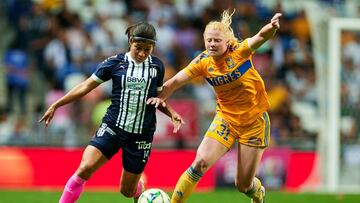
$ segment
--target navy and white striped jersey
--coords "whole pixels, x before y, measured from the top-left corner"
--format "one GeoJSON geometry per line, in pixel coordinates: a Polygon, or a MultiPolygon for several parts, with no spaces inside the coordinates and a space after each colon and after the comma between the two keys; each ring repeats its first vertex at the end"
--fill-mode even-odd
{"type": "Polygon", "coordinates": [[[154,105],[146,105],[146,100],[151,97],[156,97],[158,91],[161,91],[164,75],[164,66],[162,62],[159,58],[150,55],[144,62],[137,64],[132,58],[129,52],[125,54],[119,54],[108,58],[99,65],[96,71],[92,74],[91,78],[100,83],[112,79],[112,91],[111,104],[108,108],[106,113],[103,118],[103,122],[131,133],[142,134],[140,133],[155,131],[156,119],[155,113],[156,111],[154,105]]]}

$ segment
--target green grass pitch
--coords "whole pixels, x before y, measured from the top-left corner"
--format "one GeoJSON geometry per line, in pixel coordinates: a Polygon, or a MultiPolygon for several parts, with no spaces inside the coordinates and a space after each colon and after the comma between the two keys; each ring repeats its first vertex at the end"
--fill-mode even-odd
{"type": "MultiPolygon", "coordinates": [[[[332,194],[298,193],[289,193],[274,191],[267,192],[266,203],[360,203],[360,194],[332,194]]],[[[62,192],[46,191],[34,191],[4,190],[0,190],[0,203],[48,203],[57,202],[62,192]]],[[[226,189],[222,190],[216,190],[212,192],[195,193],[189,198],[188,203],[250,203],[250,200],[244,195],[230,189],[226,189]]],[[[78,202],[79,203],[132,203],[132,199],[126,199],[118,193],[112,192],[84,192],[78,202]]]]}

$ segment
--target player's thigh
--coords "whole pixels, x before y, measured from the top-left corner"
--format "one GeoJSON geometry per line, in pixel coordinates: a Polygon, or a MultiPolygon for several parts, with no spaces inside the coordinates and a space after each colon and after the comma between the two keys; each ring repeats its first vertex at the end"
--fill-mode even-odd
{"type": "Polygon", "coordinates": [[[197,152],[196,157],[192,165],[195,168],[199,171],[203,173],[207,171],[211,166],[225,154],[229,149],[217,140],[211,137],[205,136],[202,141],[198,148],[197,152]]]}
{"type": "Polygon", "coordinates": [[[205,137],[210,137],[216,140],[224,146],[229,149],[230,149],[233,144],[237,138],[238,134],[235,129],[231,127],[231,125],[226,122],[222,117],[221,113],[217,113],[210,126],[205,135],[205,137]]]}
{"type": "Polygon", "coordinates": [[[245,145],[244,145],[240,143],[238,145],[238,156],[237,171],[236,176],[237,182],[247,183],[250,184],[255,175],[263,153],[265,148],[262,148],[245,145]]]}
{"type": "Polygon", "coordinates": [[[78,174],[84,174],[85,177],[83,178],[89,178],[85,176],[89,176],[95,171],[108,161],[108,159],[104,156],[100,150],[95,147],[91,145],[88,145],[84,151],[83,153],[81,162],[79,167],[77,171],[78,174]]]}
{"type": "Polygon", "coordinates": [[[123,168],[120,182],[120,186],[121,190],[126,191],[134,191],[136,189],[137,185],[138,182],[142,174],[137,174],[130,172],[123,168]]]}
{"type": "Polygon", "coordinates": [[[270,137],[270,120],[268,116],[267,112],[262,113],[251,125],[239,127],[240,137],[239,135],[238,154],[238,160],[237,173],[236,178],[240,181],[245,184],[250,183],[255,175],[258,166],[265,148],[268,144],[270,137]]]}

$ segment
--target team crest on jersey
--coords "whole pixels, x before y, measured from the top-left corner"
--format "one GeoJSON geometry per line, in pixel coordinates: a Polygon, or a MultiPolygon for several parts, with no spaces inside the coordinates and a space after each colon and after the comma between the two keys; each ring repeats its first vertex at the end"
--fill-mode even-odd
{"type": "Polygon", "coordinates": [[[235,67],[235,64],[232,58],[230,57],[228,57],[225,59],[228,69],[233,69],[231,68],[235,67]]]}
{"type": "Polygon", "coordinates": [[[157,69],[155,68],[150,68],[150,76],[151,78],[155,78],[157,75],[157,69]]]}

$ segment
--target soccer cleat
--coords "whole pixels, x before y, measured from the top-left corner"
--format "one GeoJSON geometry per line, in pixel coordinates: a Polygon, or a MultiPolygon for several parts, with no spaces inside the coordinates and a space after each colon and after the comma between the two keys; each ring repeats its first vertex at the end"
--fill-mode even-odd
{"type": "Polygon", "coordinates": [[[258,200],[254,200],[254,199],[255,198],[251,199],[251,203],[265,203],[265,189],[262,185],[259,190],[260,190],[260,196],[258,200]]]}
{"type": "Polygon", "coordinates": [[[145,184],[143,179],[141,177],[139,181],[139,182],[141,185],[141,192],[138,197],[134,197],[134,201],[132,202],[137,203],[138,203],[138,200],[140,196],[145,190],[145,184]]]}

